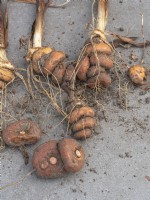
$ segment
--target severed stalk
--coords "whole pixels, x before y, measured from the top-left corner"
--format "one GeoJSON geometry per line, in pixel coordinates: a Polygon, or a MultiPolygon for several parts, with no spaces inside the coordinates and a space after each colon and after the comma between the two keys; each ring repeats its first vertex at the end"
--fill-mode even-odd
{"type": "Polygon", "coordinates": [[[103,38],[103,40],[106,40],[105,32],[106,24],[107,26],[108,11],[108,0],[99,0],[98,3],[98,7],[97,22],[96,29],[100,30],[101,32],[101,38],[103,38]]]}
{"type": "Polygon", "coordinates": [[[35,23],[34,27],[35,26],[33,37],[33,47],[36,48],[42,47],[42,38],[43,34],[44,22],[44,18],[46,7],[46,3],[45,5],[44,1],[39,1],[39,6],[37,6],[37,10],[35,23]]]}
{"type": "Polygon", "coordinates": [[[87,41],[81,53],[81,55],[76,67],[77,71],[77,76],[79,80],[84,81],[85,81],[88,87],[93,88],[94,88],[100,85],[107,87],[111,84],[111,78],[109,74],[106,72],[109,71],[113,66],[113,62],[110,56],[112,52],[112,48],[110,44],[107,41],[106,35],[105,34],[105,30],[107,22],[108,12],[108,0],[98,0],[98,11],[96,25],[92,31],[90,40],[87,41]]]}
{"type": "MultiPolygon", "coordinates": [[[[0,89],[3,90],[7,83],[11,82],[14,78],[14,67],[8,59],[6,54],[7,38],[7,23],[3,21],[5,20],[4,19],[2,15],[2,3],[0,0],[0,89]],[[5,27],[4,24],[4,22],[5,23],[5,27]]],[[[7,5],[6,8],[5,15],[9,14],[7,12],[7,5]]]]}

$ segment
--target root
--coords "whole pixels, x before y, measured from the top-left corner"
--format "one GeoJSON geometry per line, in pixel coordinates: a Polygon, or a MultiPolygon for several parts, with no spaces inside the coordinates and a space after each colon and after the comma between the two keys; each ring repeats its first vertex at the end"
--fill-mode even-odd
{"type": "Polygon", "coordinates": [[[1,135],[0,136],[0,154],[5,148],[5,144],[1,135]]]}
{"type": "Polygon", "coordinates": [[[18,185],[25,180],[32,174],[36,171],[34,170],[33,170],[27,174],[26,175],[21,177],[19,180],[5,185],[1,187],[0,186],[0,191],[5,189],[9,187],[16,186],[18,185]]]}

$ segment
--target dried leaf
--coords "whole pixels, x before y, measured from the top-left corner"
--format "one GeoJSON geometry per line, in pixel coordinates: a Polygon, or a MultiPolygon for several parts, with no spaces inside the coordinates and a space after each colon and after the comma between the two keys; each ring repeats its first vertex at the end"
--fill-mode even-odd
{"type": "Polygon", "coordinates": [[[109,35],[111,35],[118,38],[119,39],[114,40],[111,44],[115,47],[122,46],[128,44],[132,45],[133,46],[138,47],[140,48],[145,47],[150,45],[150,41],[146,41],[145,43],[143,42],[140,43],[139,41],[139,43],[135,41],[137,38],[138,37],[126,37],[118,35],[112,33],[109,35]]]}

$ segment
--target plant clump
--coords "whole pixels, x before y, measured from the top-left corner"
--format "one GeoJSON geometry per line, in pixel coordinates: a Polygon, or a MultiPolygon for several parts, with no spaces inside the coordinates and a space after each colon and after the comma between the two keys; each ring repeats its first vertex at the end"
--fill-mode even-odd
{"type": "Polygon", "coordinates": [[[98,0],[98,8],[97,23],[96,27],[92,32],[90,40],[87,41],[81,53],[81,58],[77,64],[76,68],[77,70],[77,76],[79,80],[86,82],[86,85],[91,88],[95,88],[99,86],[100,85],[107,87],[111,84],[111,78],[108,72],[113,66],[113,62],[111,56],[113,48],[107,40],[105,34],[105,28],[107,23],[108,7],[108,1],[106,0],[98,0]]]}
{"type": "Polygon", "coordinates": [[[109,70],[113,67],[113,62],[110,56],[112,52],[112,51],[111,47],[107,44],[103,42],[97,42],[99,43],[93,42],[86,45],[86,49],[82,59],[81,60],[77,68],[77,76],[79,80],[84,81],[86,82],[88,87],[93,88],[94,88],[99,85],[103,85],[104,87],[108,87],[111,83],[111,78],[109,74],[106,72],[109,70]]]}
{"type": "Polygon", "coordinates": [[[37,0],[37,8],[35,24],[33,33],[33,37],[32,44],[29,49],[26,58],[27,62],[29,62],[35,74],[42,74],[43,76],[51,78],[52,82],[56,85],[61,86],[67,83],[66,82],[70,81],[73,75],[74,71],[74,69],[69,67],[71,66],[65,64],[66,54],[62,51],[57,51],[53,48],[47,46],[45,47],[42,46],[42,40],[44,24],[44,18],[45,12],[49,3],[50,2],[46,3],[45,2],[44,0],[37,0]]]}

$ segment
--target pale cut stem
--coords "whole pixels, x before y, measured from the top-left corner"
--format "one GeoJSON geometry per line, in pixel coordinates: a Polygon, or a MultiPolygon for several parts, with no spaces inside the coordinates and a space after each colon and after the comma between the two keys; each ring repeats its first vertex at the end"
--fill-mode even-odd
{"type": "Polygon", "coordinates": [[[42,38],[43,34],[44,20],[45,9],[46,7],[44,0],[37,0],[37,8],[36,15],[35,26],[33,38],[33,46],[34,48],[38,47],[42,47],[42,38]]]}
{"type": "Polygon", "coordinates": [[[5,49],[1,48],[0,49],[0,59],[5,61],[9,61],[8,60],[5,49]]]}
{"type": "Polygon", "coordinates": [[[5,48],[0,48],[0,69],[2,67],[4,69],[8,69],[12,71],[14,71],[14,67],[9,61],[7,57],[7,56],[5,48]]]}
{"type": "Polygon", "coordinates": [[[101,32],[105,33],[105,29],[107,24],[108,10],[108,0],[98,0],[98,10],[97,19],[97,23],[96,28],[100,30],[101,32]]]}
{"type": "Polygon", "coordinates": [[[0,60],[7,61],[8,61],[7,55],[6,54],[6,50],[4,48],[0,48],[0,60]]]}

